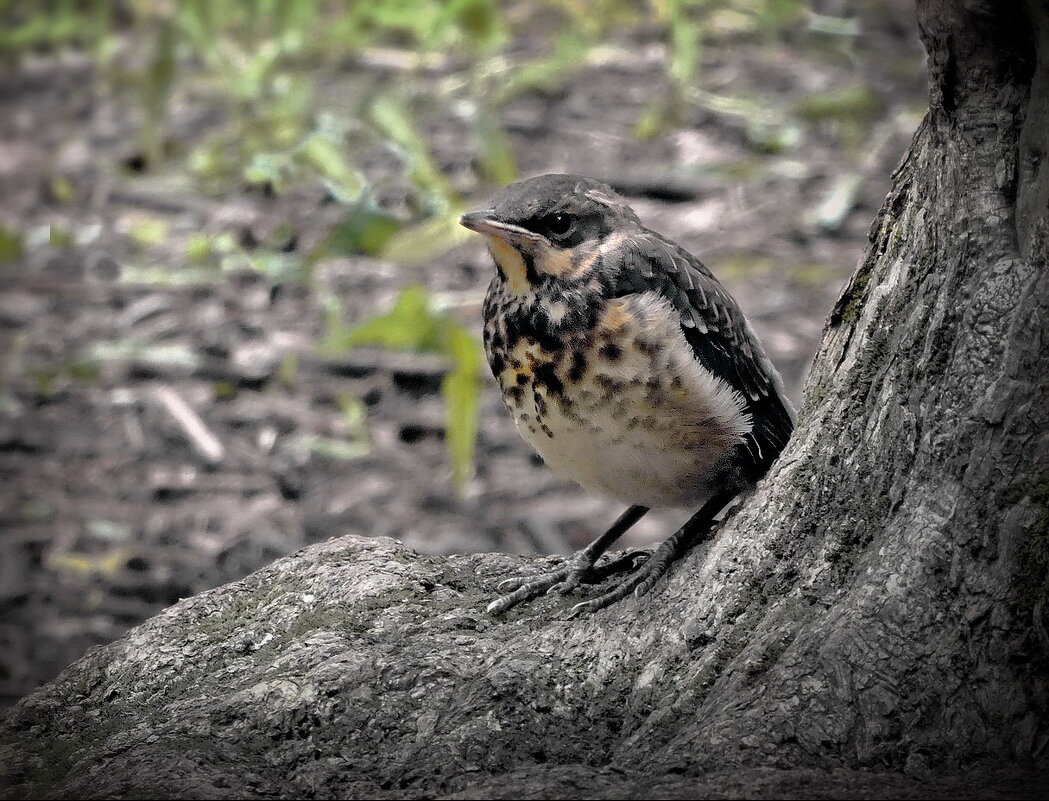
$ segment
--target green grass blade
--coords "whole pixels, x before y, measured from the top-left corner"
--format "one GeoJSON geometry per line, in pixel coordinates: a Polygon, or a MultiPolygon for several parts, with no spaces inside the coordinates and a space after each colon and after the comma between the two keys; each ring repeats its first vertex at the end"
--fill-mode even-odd
{"type": "Polygon", "coordinates": [[[477,341],[465,327],[457,325],[447,331],[446,351],[453,363],[453,368],[442,381],[442,393],[445,404],[446,428],[446,444],[452,461],[454,485],[461,494],[473,471],[473,462],[476,444],[481,383],[480,378],[482,361],[477,341]]]}

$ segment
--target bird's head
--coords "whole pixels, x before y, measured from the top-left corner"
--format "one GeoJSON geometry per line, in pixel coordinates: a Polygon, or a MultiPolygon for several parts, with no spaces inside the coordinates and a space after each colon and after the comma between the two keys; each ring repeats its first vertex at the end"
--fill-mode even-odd
{"type": "Polygon", "coordinates": [[[626,235],[640,226],[637,216],[606,184],[584,176],[561,174],[548,174],[511,184],[497,194],[488,208],[464,214],[460,221],[462,225],[485,236],[499,272],[509,288],[520,295],[530,292],[546,279],[553,278],[569,283],[586,280],[601,267],[602,251],[613,248],[617,238],[626,235]]]}

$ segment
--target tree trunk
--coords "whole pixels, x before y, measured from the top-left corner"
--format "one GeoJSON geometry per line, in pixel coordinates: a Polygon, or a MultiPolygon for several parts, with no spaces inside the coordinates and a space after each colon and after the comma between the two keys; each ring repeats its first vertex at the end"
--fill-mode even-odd
{"type": "Polygon", "coordinates": [[[0,772],[19,794],[210,796],[599,796],[794,795],[950,797],[989,790],[956,777],[978,769],[1002,796],[1033,794],[1034,773],[1009,785],[1013,769],[1049,770],[1047,696],[1049,565],[1049,78],[1049,10],[1042,1],[928,0],[919,3],[919,25],[929,54],[930,106],[871,231],[869,248],[829,318],[795,437],[771,473],[707,545],[693,553],[653,593],[580,620],[561,620],[573,600],[549,600],[496,620],[481,612],[497,581],[527,567],[524,559],[492,555],[441,560],[417,555],[389,541],[348,538],[316,546],[234,584],[182,602],[105,649],[99,649],[11,711],[3,728],[0,772]]]}

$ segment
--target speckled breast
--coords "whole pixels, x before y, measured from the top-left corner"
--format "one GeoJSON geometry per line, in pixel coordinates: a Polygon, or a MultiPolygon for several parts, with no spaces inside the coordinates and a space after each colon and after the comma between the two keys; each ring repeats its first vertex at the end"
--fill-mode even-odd
{"type": "Polygon", "coordinates": [[[485,346],[489,362],[520,433],[557,473],[586,487],[629,503],[650,506],[696,505],[708,498],[722,462],[750,428],[741,397],[696,361],[669,303],[652,292],[602,301],[585,327],[565,327],[555,333],[535,324],[536,314],[548,314],[547,321],[563,316],[562,308],[537,309],[491,292],[486,302],[485,346]]]}

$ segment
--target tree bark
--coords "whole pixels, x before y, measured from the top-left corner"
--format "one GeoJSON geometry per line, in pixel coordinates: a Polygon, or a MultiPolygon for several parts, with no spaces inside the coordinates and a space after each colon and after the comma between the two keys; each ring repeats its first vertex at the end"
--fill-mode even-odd
{"type": "Polygon", "coordinates": [[[348,538],[315,546],[232,585],[183,601],[105,649],[98,649],[12,710],[1,729],[0,772],[16,795],[269,797],[278,795],[522,797],[723,796],[951,797],[1036,795],[1049,770],[1049,614],[1049,29],[1049,8],[1040,0],[1022,4],[974,0],[924,0],[917,14],[929,56],[930,106],[870,233],[870,246],[829,317],[795,437],[772,471],[708,545],[692,553],[654,593],[576,621],[562,618],[574,599],[548,600],[495,620],[481,612],[499,579],[541,566],[498,555],[438,559],[420,556],[388,540],[348,538]]]}

